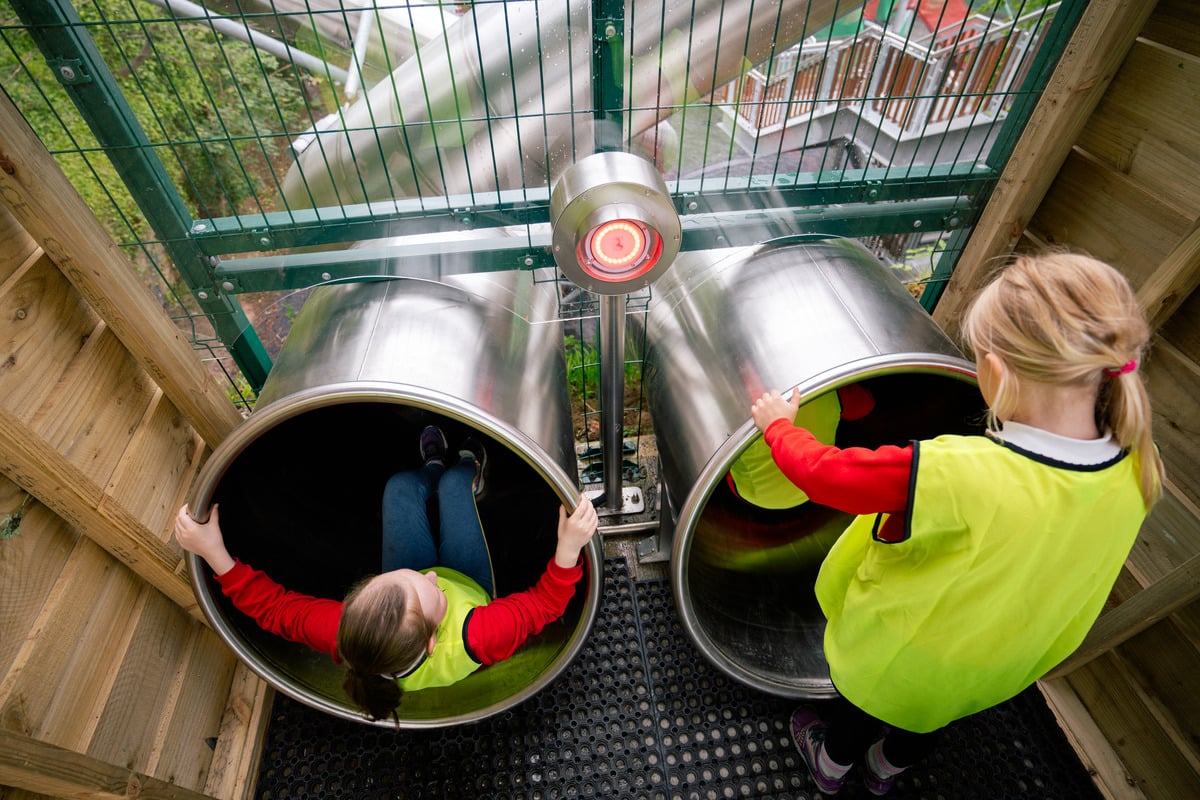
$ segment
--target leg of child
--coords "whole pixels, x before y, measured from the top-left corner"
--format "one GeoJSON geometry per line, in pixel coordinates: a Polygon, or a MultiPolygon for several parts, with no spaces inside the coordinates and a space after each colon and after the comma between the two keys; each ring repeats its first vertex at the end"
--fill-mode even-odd
{"type": "Polygon", "coordinates": [[[859,708],[840,696],[826,713],[826,730],[823,750],[830,760],[839,766],[849,766],[860,760],[867,749],[880,736],[884,723],[859,708]]]}
{"type": "Polygon", "coordinates": [[[384,490],[382,504],[382,568],[384,572],[403,568],[422,570],[437,566],[437,553],[430,528],[426,504],[445,468],[439,462],[429,462],[422,467],[397,473],[390,478],[384,490]]]}
{"type": "Polygon", "coordinates": [[[928,733],[916,733],[904,730],[893,729],[883,738],[875,742],[866,752],[864,780],[869,791],[877,796],[882,796],[889,791],[895,778],[910,766],[927,756],[934,748],[941,735],[941,730],[928,733]]]}
{"type": "Polygon", "coordinates": [[[442,477],[438,487],[438,505],[440,520],[440,549],[438,555],[438,563],[467,575],[481,585],[490,596],[495,597],[495,581],[490,555],[479,517],[473,487],[476,471],[474,458],[468,455],[460,458],[442,477]]]}

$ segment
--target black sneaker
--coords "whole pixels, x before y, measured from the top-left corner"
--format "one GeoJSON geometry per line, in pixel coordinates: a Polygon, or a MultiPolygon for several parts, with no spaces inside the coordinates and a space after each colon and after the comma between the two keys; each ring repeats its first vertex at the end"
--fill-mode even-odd
{"type": "Polygon", "coordinates": [[[467,437],[460,446],[459,453],[460,459],[471,458],[475,464],[475,477],[472,485],[474,497],[478,497],[482,495],[484,488],[484,474],[487,463],[487,453],[482,442],[473,437],[467,437]]]}
{"type": "Polygon", "coordinates": [[[448,446],[445,435],[438,426],[430,425],[422,430],[419,438],[420,454],[424,464],[434,463],[445,467],[445,456],[448,446]]]}

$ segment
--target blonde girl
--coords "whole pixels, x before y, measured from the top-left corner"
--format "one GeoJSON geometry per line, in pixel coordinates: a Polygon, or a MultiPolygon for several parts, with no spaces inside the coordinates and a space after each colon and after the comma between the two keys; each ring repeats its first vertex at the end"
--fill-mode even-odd
{"type": "Polygon", "coordinates": [[[938,733],[950,722],[1007,701],[1037,680],[1078,647],[1101,610],[1146,515],[1160,494],[1164,468],[1151,437],[1151,406],[1139,370],[1149,338],[1148,327],[1128,282],[1112,267],[1083,255],[1056,253],[1018,258],[980,292],[963,320],[964,339],[975,355],[980,390],[990,412],[986,436],[949,436],[875,449],[830,447],[791,423],[799,401],[770,391],[752,404],[752,415],[781,470],[813,500],[857,515],[823,562],[814,588],[827,621],[823,649],[841,699],[823,714],[802,706],[792,716],[793,739],[820,791],[836,794],[854,762],[862,763],[865,785],[875,796],[887,793],[897,775],[932,750],[938,733]]]}

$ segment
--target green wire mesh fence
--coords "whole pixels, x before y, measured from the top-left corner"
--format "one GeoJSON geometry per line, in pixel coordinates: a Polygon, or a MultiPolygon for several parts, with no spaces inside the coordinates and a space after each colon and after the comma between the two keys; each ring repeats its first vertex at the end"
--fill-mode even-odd
{"type": "MultiPolygon", "coordinates": [[[[489,0],[461,3],[317,0],[1,0],[0,71],[5,91],[195,344],[229,381],[231,397],[248,407],[310,286],[380,276],[552,267],[548,205],[554,180],[566,166],[597,150],[618,149],[641,154],[661,171],[683,223],[683,250],[754,244],[781,236],[849,236],[865,240],[931,310],[1086,0],[772,0],[489,0]]],[[[565,336],[574,337],[582,414],[595,413],[596,344],[587,340],[596,300],[560,278],[565,336]]],[[[586,442],[595,426],[585,421],[577,431],[586,442]]]]}

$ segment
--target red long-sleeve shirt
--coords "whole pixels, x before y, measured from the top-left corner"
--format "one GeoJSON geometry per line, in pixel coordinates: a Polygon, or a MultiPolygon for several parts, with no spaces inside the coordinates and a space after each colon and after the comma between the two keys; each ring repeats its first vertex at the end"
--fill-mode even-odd
{"type": "MultiPolygon", "coordinates": [[[[223,592],[239,610],[248,615],[263,629],[337,658],[336,636],[343,606],[342,601],[314,597],[285,589],[264,573],[237,560],[234,567],[216,578],[223,592]]],[[[483,665],[499,662],[511,656],[528,637],[541,631],[544,626],[562,615],[583,572],[582,562],[571,568],[559,567],[552,558],[537,584],[531,589],[506,596],[474,609],[466,625],[466,640],[471,651],[483,665]]]]}
{"type": "Polygon", "coordinates": [[[900,447],[889,445],[874,449],[857,447],[841,448],[821,443],[807,430],[796,427],[787,419],[779,419],[769,425],[764,433],[764,438],[780,470],[815,502],[849,513],[858,514],[890,513],[889,526],[878,534],[883,541],[898,541],[904,534],[899,530],[894,540],[889,529],[893,520],[900,525],[903,515],[897,513],[907,508],[912,471],[913,450],[911,446],[900,447]]]}

